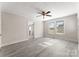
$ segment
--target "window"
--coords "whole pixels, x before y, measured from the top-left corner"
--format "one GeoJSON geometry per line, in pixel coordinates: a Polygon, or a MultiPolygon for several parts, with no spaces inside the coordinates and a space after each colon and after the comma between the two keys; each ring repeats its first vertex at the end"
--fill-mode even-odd
{"type": "Polygon", "coordinates": [[[55,32],[55,22],[49,22],[48,25],[48,34],[54,34],[55,32]]]}
{"type": "Polygon", "coordinates": [[[64,21],[62,20],[58,21],[56,21],[50,22],[48,24],[48,34],[63,34],[64,32],[64,21]]]}
{"type": "Polygon", "coordinates": [[[56,33],[64,33],[64,21],[56,21],[56,33]]]}

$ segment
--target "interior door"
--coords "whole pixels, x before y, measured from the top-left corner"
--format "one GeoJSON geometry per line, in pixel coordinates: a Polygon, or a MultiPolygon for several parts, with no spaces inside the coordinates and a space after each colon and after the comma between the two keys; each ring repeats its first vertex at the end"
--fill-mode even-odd
{"type": "Polygon", "coordinates": [[[29,27],[29,39],[34,39],[34,24],[30,24],[29,27]]]}

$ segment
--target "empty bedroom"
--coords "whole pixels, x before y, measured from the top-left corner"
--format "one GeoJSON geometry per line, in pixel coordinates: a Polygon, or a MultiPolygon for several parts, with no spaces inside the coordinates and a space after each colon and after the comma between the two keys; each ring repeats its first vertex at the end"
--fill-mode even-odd
{"type": "Polygon", "coordinates": [[[79,53],[78,50],[79,28],[79,3],[75,2],[0,2],[0,57],[77,57],[79,56],[78,53],[79,53]]]}

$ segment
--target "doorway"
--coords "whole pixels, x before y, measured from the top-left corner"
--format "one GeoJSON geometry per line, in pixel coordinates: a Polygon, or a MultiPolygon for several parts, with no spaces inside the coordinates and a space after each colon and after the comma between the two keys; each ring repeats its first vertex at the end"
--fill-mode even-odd
{"type": "Polygon", "coordinates": [[[34,24],[30,24],[29,27],[29,39],[34,39],[34,24]]]}

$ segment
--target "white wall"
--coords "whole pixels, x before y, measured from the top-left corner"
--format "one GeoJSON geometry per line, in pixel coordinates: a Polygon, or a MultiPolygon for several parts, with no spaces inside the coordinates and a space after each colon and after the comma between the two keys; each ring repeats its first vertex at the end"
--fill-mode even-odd
{"type": "Polygon", "coordinates": [[[72,14],[74,15],[71,15],[67,17],[64,18],[65,22],[65,36],[66,40],[75,41],[73,42],[78,42],[77,35],[77,14],[72,14]]]}
{"type": "MultiPolygon", "coordinates": [[[[1,6],[0,8],[0,35],[1,33],[1,6]]],[[[0,37],[0,48],[1,46],[1,35],[0,37]]]]}
{"type": "Polygon", "coordinates": [[[47,22],[50,22],[48,21],[45,22],[45,27],[44,32],[45,30],[44,34],[45,32],[44,36],[49,37],[60,39],[64,39],[69,41],[78,42],[77,35],[77,14],[72,14],[74,15],[71,15],[64,17],[53,19],[49,21],[51,21],[55,20],[53,21],[58,20],[56,21],[60,20],[64,20],[64,34],[58,35],[60,34],[56,34],[50,35],[48,33],[47,27],[48,28],[47,22]]]}
{"type": "Polygon", "coordinates": [[[34,22],[34,34],[35,38],[38,38],[43,37],[43,22],[41,21],[36,21],[38,22],[34,22]]]}
{"type": "Polygon", "coordinates": [[[2,12],[2,36],[3,34],[1,42],[2,46],[3,46],[15,43],[23,41],[26,41],[28,38],[28,29],[27,25],[28,27],[28,22],[26,18],[25,17],[13,14],[4,12],[2,12]]]}
{"type": "Polygon", "coordinates": [[[78,42],[78,57],[79,55],[79,3],[77,3],[76,6],[77,11],[78,15],[77,14],[78,21],[76,22],[78,22],[77,26],[78,30],[77,34],[78,42]]]}

